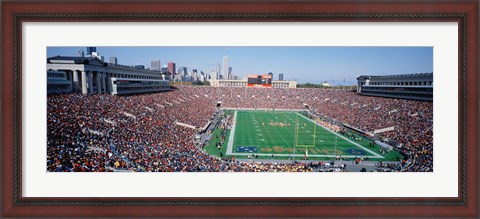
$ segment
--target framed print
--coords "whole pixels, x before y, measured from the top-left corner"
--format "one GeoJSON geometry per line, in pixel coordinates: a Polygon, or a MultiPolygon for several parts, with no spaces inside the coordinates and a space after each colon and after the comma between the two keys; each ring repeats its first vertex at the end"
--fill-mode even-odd
{"type": "Polygon", "coordinates": [[[2,75],[1,98],[2,184],[2,217],[74,216],[81,217],[201,216],[346,217],[398,216],[411,217],[478,217],[478,1],[393,2],[263,1],[258,2],[162,1],[128,2],[75,1],[37,2],[5,1],[2,5],[2,75]]]}

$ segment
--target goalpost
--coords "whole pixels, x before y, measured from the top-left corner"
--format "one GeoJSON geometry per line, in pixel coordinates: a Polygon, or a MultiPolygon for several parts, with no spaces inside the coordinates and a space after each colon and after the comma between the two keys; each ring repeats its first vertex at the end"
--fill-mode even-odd
{"type": "MultiPolygon", "coordinates": [[[[307,147],[315,147],[316,143],[316,129],[317,125],[314,121],[313,124],[313,141],[311,145],[307,144],[303,144],[299,145],[298,142],[299,136],[298,138],[299,132],[299,121],[298,114],[296,114],[296,119],[294,139],[294,154],[293,158],[295,161],[296,149],[297,146],[304,147],[305,147],[306,153],[305,155],[308,156],[307,154],[308,152],[307,147]]],[[[306,128],[306,123],[304,123],[305,125],[305,131],[307,131],[306,128]]]]}

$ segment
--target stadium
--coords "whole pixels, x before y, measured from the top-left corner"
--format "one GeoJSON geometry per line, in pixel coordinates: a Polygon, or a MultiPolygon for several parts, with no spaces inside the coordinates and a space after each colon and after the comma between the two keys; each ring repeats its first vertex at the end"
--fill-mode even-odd
{"type": "Polygon", "coordinates": [[[150,78],[148,74],[157,73],[137,70],[128,73],[126,67],[110,66],[95,58],[90,58],[88,62],[69,58],[71,67],[60,57],[55,57],[47,61],[49,87],[47,115],[47,172],[123,172],[127,171],[144,172],[337,172],[341,171],[412,172],[433,172],[433,104],[425,96],[431,95],[432,83],[423,82],[431,79],[432,73],[424,74],[402,75],[390,78],[359,76],[357,90],[306,88],[273,88],[267,84],[273,82],[257,77],[261,86],[251,85],[250,77],[246,87],[180,86],[168,86],[168,76],[150,78]],[[416,84],[402,84],[394,81],[412,81],[416,84]],[[88,70],[89,65],[94,65],[95,70],[88,70]],[[360,89],[370,92],[364,94],[360,89]]]}

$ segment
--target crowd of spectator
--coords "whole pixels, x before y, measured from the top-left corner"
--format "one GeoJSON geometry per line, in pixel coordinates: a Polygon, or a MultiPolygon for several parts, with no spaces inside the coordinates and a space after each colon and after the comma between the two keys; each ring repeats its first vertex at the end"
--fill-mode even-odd
{"type": "Polygon", "coordinates": [[[378,137],[392,139],[400,143],[404,154],[409,156],[409,166],[403,171],[433,171],[433,104],[429,102],[362,96],[350,91],[315,89],[274,89],[179,86],[172,91],[128,96],[70,94],[48,95],[47,124],[47,171],[227,171],[247,172],[252,171],[313,171],[312,167],[307,164],[296,163],[292,164],[252,163],[219,158],[209,155],[200,147],[195,146],[194,137],[198,130],[192,127],[203,127],[211,118],[220,102],[222,107],[232,108],[283,109],[308,109],[325,118],[330,118],[329,126],[337,128],[343,123],[368,132],[387,127],[394,126],[396,130],[383,133],[378,137]],[[188,124],[191,127],[178,125],[178,123],[188,124]]]}

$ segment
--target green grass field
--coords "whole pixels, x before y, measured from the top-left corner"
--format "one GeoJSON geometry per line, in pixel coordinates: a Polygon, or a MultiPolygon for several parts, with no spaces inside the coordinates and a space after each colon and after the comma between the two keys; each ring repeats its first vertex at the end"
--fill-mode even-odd
{"type": "MultiPolygon", "coordinates": [[[[356,157],[367,157],[372,160],[393,161],[397,160],[401,155],[396,152],[380,153],[380,148],[376,145],[372,147],[367,139],[355,140],[343,135],[338,134],[319,125],[299,112],[256,111],[226,111],[234,116],[234,126],[227,133],[224,144],[220,151],[214,145],[219,141],[213,138],[210,146],[206,148],[207,152],[217,156],[221,152],[228,157],[235,156],[241,158],[254,154],[259,156],[259,158],[270,158],[273,156],[277,159],[302,159],[307,155],[309,160],[330,160],[336,156],[352,159],[356,157]]],[[[213,136],[218,135],[218,130],[212,134],[213,136]]]]}

